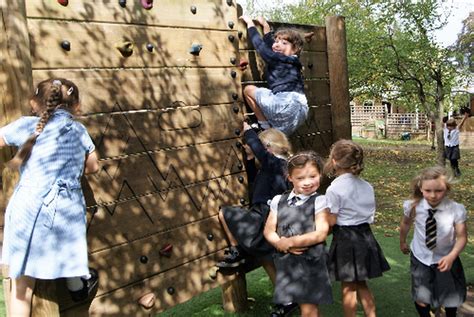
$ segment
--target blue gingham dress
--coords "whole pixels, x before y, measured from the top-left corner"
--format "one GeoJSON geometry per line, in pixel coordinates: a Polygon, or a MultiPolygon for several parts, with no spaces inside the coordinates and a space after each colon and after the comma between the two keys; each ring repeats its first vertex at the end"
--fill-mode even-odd
{"type": "MultiPolygon", "coordinates": [[[[43,132],[37,139],[29,159],[20,169],[21,177],[7,207],[5,217],[4,240],[2,255],[2,263],[9,266],[9,277],[17,278],[23,275],[41,279],[52,279],[88,275],[85,202],[80,181],[83,172],[86,155],[96,149],[84,126],[74,120],[69,112],[59,109],[52,115],[43,132]]],[[[22,117],[2,128],[1,132],[7,145],[20,147],[34,131],[39,117],[22,117]]]]}

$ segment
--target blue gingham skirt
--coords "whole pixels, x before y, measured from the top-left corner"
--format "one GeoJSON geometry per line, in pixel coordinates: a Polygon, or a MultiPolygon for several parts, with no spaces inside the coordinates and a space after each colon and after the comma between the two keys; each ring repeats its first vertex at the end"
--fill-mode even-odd
{"type": "Polygon", "coordinates": [[[258,87],[255,92],[256,102],[272,127],[281,131],[287,135],[291,135],[306,119],[308,114],[308,105],[306,97],[304,94],[295,92],[281,92],[274,94],[268,88],[258,87]]]}

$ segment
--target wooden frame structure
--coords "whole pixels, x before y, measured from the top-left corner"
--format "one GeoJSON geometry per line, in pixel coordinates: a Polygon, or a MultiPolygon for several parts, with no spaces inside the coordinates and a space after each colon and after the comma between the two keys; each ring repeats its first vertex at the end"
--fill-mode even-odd
{"type": "MultiPolygon", "coordinates": [[[[208,274],[227,245],[217,217],[220,205],[247,204],[246,176],[241,159],[240,131],[244,106],[241,94],[243,84],[262,82],[262,63],[247,41],[245,27],[237,20],[238,8],[233,0],[156,0],[152,8],[146,9],[137,1],[56,1],[2,0],[1,5],[2,23],[0,68],[1,106],[0,127],[28,112],[28,97],[38,81],[51,77],[67,77],[79,86],[82,104],[82,115],[79,119],[89,130],[101,159],[101,172],[85,178],[83,189],[86,195],[90,266],[99,270],[100,286],[92,303],[77,305],[69,300],[63,281],[38,283],[34,300],[34,316],[148,316],[187,300],[199,293],[221,285],[231,299],[224,306],[230,310],[241,310],[245,307],[232,299],[245,298],[245,278],[241,275],[225,276],[208,274]],[[242,57],[250,62],[247,70],[241,71],[238,66],[242,57]]],[[[310,117],[291,139],[297,149],[313,149],[326,155],[331,144],[339,138],[350,138],[350,117],[344,18],[328,16],[325,27],[292,25],[306,33],[315,33],[308,39],[301,58],[305,66],[305,82],[310,108],[310,117]]],[[[2,192],[0,207],[4,209],[16,176],[2,167],[2,192]]],[[[1,164],[11,158],[13,149],[0,150],[1,164]]],[[[5,291],[8,295],[8,278],[5,291]]]]}

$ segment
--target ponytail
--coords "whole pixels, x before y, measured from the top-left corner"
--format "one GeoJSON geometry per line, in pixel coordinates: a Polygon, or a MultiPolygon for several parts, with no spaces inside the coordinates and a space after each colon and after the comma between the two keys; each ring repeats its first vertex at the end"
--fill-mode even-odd
{"type": "MultiPolygon", "coordinates": [[[[34,146],[39,135],[43,132],[44,128],[53,112],[60,106],[63,98],[62,97],[61,87],[62,83],[60,80],[53,80],[50,86],[49,93],[46,102],[46,108],[41,112],[40,119],[37,124],[34,133],[30,135],[26,141],[11,160],[5,165],[11,169],[19,169],[29,158],[31,154],[33,146],[34,146]]],[[[39,88],[37,88],[34,96],[38,96],[39,92],[39,88]]],[[[44,83],[44,81],[37,86],[40,87],[45,87],[40,85],[44,83]]],[[[46,81],[50,83],[50,80],[46,81]]]]}

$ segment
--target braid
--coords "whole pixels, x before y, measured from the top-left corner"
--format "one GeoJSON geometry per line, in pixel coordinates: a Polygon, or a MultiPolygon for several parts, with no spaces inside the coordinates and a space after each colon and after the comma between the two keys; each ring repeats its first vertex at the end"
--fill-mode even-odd
{"type": "Polygon", "coordinates": [[[46,101],[46,108],[41,114],[40,119],[37,124],[35,129],[35,133],[29,136],[28,138],[16,154],[13,159],[9,161],[6,165],[11,169],[17,169],[27,161],[31,155],[32,149],[36,142],[38,136],[43,132],[44,128],[53,112],[60,106],[62,99],[61,85],[61,81],[57,80],[54,80],[51,85],[49,90],[49,95],[46,101]]]}

